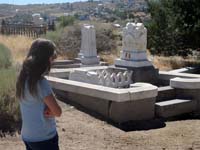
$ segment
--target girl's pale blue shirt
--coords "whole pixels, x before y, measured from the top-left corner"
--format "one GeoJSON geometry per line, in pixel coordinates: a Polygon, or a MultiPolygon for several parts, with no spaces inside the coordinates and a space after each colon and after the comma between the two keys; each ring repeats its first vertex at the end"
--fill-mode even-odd
{"type": "Polygon", "coordinates": [[[22,124],[21,135],[23,140],[29,142],[37,142],[47,140],[52,138],[57,134],[55,118],[48,118],[44,116],[44,111],[47,106],[46,106],[44,102],[44,98],[49,95],[52,94],[52,89],[49,84],[47,80],[44,78],[38,82],[37,87],[38,92],[37,96],[32,96],[29,91],[27,82],[26,81],[25,90],[25,94],[24,98],[20,100],[20,107],[22,118],[22,124]]]}

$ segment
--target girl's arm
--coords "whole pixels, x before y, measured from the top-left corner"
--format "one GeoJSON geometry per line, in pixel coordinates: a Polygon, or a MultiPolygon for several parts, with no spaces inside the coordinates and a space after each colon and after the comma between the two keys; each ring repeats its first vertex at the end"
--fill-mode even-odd
{"type": "Polygon", "coordinates": [[[50,95],[45,97],[44,100],[45,103],[49,109],[51,114],[52,115],[56,117],[60,117],[62,113],[61,107],[60,107],[56,101],[55,96],[54,98],[53,94],[50,95]]]}

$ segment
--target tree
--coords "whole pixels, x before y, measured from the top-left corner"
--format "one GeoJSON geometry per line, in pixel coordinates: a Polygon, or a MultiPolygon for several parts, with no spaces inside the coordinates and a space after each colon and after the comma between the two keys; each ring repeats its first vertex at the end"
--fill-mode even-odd
{"type": "Polygon", "coordinates": [[[172,55],[177,54],[179,50],[185,50],[191,48],[195,49],[200,47],[200,33],[200,1],[196,0],[170,0],[148,0],[149,7],[149,11],[151,14],[152,20],[147,24],[148,32],[148,46],[152,53],[168,55],[172,55]]]}

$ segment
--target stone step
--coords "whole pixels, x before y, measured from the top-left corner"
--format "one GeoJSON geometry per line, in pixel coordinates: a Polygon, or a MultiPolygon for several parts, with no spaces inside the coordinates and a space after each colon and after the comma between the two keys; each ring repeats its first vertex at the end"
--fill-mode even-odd
{"type": "Polygon", "coordinates": [[[165,86],[163,87],[159,87],[158,90],[158,94],[156,98],[156,102],[160,102],[165,101],[170,99],[174,99],[176,96],[176,94],[175,89],[169,86],[165,86]]]}
{"type": "Polygon", "coordinates": [[[174,100],[170,100],[161,102],[157,102],[155,105],[156,112],[156,116],[161,117],[167,118],[170,117],[177,116],[183,114],[192,112],[196,110],[196,106],[197,104],[195,100],[176,99],[172,99],[174,100]]]}

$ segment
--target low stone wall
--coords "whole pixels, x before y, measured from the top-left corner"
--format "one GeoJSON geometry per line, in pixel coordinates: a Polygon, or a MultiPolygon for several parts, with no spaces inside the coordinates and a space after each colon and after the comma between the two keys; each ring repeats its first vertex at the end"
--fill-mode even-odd
{"type": "Polygon", "coordinates": [[[178,97],[182,97],[187,99],[191,99],[197,102],[196,109],[196,110],[200,115],[200,78],[184,78],[176,77],[178,78],[174,78],[170,80],[170,85],[171,87],[176,89],[176,96],[178,97]]]}
{"type": "Polygon", "coordinates": [[[64,98],[66,94],[66,100],[68,99],[79,104],[88,109],[94,111],[111,120],[115,122],[120,123],[129,121],[134,120],[132,121],[139,120],[146,120],[154,118],[155,112],[155,102],[157,94],[157,87],[150,84],[142,83],[138,83],[131,85],[131,88],[123,89],[118,89],[95,85],[74,81],[66,80],[53,77],[47,77],[53,88],[58,90],[65,91],[65,95],[62,95],[64,98]]]}
{"type": "Polygon", "coordinates": [[[175,77],[188,78],[200,78],[200,75],[187,73],[183,73],[175,71],[168,71],[170,72],[164,71],[159,71],[159,75],[158,79],[159,81],[159,85],[164,85],[166,86],[170,84],[170,79],[177,78],[175,77]]]}

